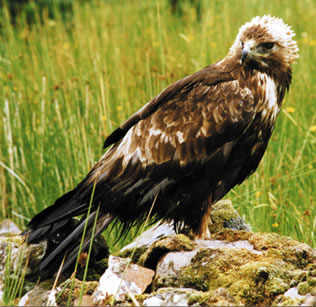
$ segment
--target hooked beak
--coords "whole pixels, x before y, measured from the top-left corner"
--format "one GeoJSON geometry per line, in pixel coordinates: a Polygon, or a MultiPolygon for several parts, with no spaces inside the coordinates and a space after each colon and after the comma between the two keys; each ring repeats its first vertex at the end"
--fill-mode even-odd
{"type": "Polygon", "coordinates": [[[247,59],[251,59],[253,55],[255,44],[256,43],[252,40],[250,40],[245,42],[241,51],[241,64],[243,64],[247,59]]]}
{"type": "Polygon", "coordinates": [[[241,63],[243,64],[246,59],[248,55],[248,51],[244,49],[243,49],[241,53],[241,63]]]}

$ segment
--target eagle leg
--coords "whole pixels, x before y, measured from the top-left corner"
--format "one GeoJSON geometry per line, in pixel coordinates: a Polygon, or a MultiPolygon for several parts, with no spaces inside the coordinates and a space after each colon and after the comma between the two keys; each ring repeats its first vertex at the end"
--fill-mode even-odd
{"type": "Polygon", "coordinates": [[[211,238],[211,234],[209,228],[209,224],[212,224],[212,221],[210,213],[211,212],[212,202],[212,194],[211,194],[208,199],[207,202],[208,206],[206,211],[202,218],[200,226],[198,231],[196,235],[196,239],[210,240],[211,238]]]}

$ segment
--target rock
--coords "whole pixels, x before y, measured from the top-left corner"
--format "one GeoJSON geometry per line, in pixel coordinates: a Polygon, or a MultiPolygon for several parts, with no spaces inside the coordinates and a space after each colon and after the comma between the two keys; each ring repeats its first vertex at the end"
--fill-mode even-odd
{"type": "Polygon", "coordinates": [[[130,260],[126,257],[125,259],[113,256],[110,256],[108,269],[105,272],[100,279],[99,284],[92,296],[93,303],[97,305],[105,304],[117,300],[123,300],[124,298],[129,296],[133,298],[134,295],[141,294],[146,290],[147,286],[151,284],[154,275],[154,271],[139,266],[135,264],[130,264],[130,260]]]}
{"type": "MultiPolygon", "coordinates": [[[[17,259],[20,252],[19,247],[23,242],[24,241],[21,241],[19,237],[14,237],[8,236],[10,237],[0,237],[0,302],[2,301],[3,291],[4,291],[4,287],[7,281],[6,278],[7,274],[6,269],[6,263],[13,263],[15,258],[16,259],[17,259]],[[12,261],[8,258],[8,254],[9,254],[12,261]]],[[[10,276],[10,271],[9,274],[10,276]]]]}
{"type": "Polygon", "coordinates": [[[28,262],[26,274],[27,275],[37,276],[38,272],[38,268],[40,263],[44,257],[46,252],[47,246],[47,242],[45,241],[41,241],[41,242],[34,244],[27,245],[26,242],[23,246],[27,252],[27,256],[28,262]]]}
{"type": "Polygon", "coordinates": [[[91,296],[87,295],[83,295],[81,301],[80,298],[76,298],[73,304],[73,306],[91,306],[93,305],[93,301],[91,296]]]}
{"type": "MultiPolygon", "coordinates": [[[[195,256],[199,253],[201,253],[207,250],[216,250],[221,249],[242,250],[246,249],[255,254],[261,254],[261,252],[254,250],[252,245],[247,241],[242,240],[240,241],[230,243],[217,240],[196,240],[195,243],[196,243],[195,247],[193,251],[169,252],[159,260],[156,270],[156,274],[154,282],[154,288],[162,286],[163,287],[176,286],[181,286],[179,276],[181,276],[182,272],[185,268],[190,267],[195,256]]],[[[205,266],[206,263],[201,263],[201,267],[205,266]]],[[[202,288],[202,289],[196,288],[199,290],[206,290],[202,288]]]]}
{"type": "Polygon", "coordinates": [[[143,247],[148,247],[159,239],[166,237],[175,235],[176,234],[174,230],[173,223],[158,223],[152,227],[144,232],[139,236],[132,242],[123,248],[122,251],[129,249],[133,249],[136,247],[145,246],[143,247]]]}
{"type": "Polygon", "coordinates": [[[207,292],[199,292],[195,295],[191,295],[189,302],[190,305],[197,305],[216,306],[240,306],[244,305],[240,302],[237,302],[234,297],[230,294],[228,290],[224,288],[216,288],[218,289],[207,292]]]}
{"type": "MultiPolygon", "coordinates": [[[[20,305],[40,305],[44,304],[59,305],[103,305],[101,304],[158,306],[201,305],[235,306],[246,305],[276,305],[280,306],[291,305],[316,306],[316,251],[307,245],[273,233],[255,233],[250,231],[250,227],[238,216],[230,201],[221,201],[213,206],[212,222],[209,226],[212,240],[194,240],[192,234],[185,229],[183,233],[176,234],[171,224],[162,223],[148,230],[123,249],[116,256],[107,257],[107,249],[96,245],[86,278],[92,281],[68,280],[63,277],[64,282],[51,291],[53,281],[42,282],[20,300],[20,305]]],[[[18,268],[19,263],[26,264],[20,254],[30,255],[30,263],[26,272],[26,288],[35,287],[29,280],[36,275],[38,264],[46,249],[45,244],[27,247],[20,236],[9,236],[4,239],[0,237],[0,255],[7,256],[8,245],[11,249],[10,260],[12,267],[18,268]]],[[[76,274],[77,278],[82,279],[85,265],[80,263],[76,274]]],[[[18,274],[12,269],[10,278],[18,278],[18,274]]],[[[0,260],[0,268],[6,265],[3,256],[0,260]]]]}
{"type": "MultiPolygon", "coordinates": [[[[62,306],[69,305],[80,305],[84,306],[84,305],[88,306],[84,302],[88,301],[93,302],[91,297],[98,285],[98,281],[87,281],[83,282],[83,281],[77,279],[69,278],[60,284],[56,289],[56,300],[57,304],[62,306]],[[79,299],[82,295],[81,300],[79,299]]],[[[87,304],[92,306],[92,303],[87,304]]]]}
{"type": "Polygon", "coordinates": [[[296,287],[295,287],[287,290],[284,294],[277,296],[275,300],[273,301],[273,305],[282,306],[300,306],[304,302],[306,297],[299,294],[296,287]]]}
{"type": "MultiPolygon", "coordinates": [[[[132,257],[132,261],[136,263],[140,260],[140,256],[151,246],[155,243],[169,237],[174,237],[176,234],[174,230],[173,223],[159,222],[136,238],[133,242],[124,247],[116,256],[123,257],[132,257]]],[[[241,230],[250,231],[250,226],[246,224],[243,220],[238,214],[238,212],[234,209],[230,200],[222,200],[213,205],[211,213],[212,222],[209,226],[211,233],[215,233],[222,229],[227,228],[235,230],[241,230]]],[[[188,234],[187,228],[183,230],[183,234],[188,234]]],[[[140,263],[144,262],[143,258],[140,263]]]]}
{"type": "Polygon", "coordinates": [[[25,294],[21,299],[18,306],[55,306],[60,305],[64,306],[69,304],[74,305],[92,305],[91,295],[97,286],[98,284],[96,281],[92,282],[83,282],[77,279],[68,279],[59,285],[57,288],[53,289],[54,280],[52,279],[41,283],[25,294]],[[81,302],[80,299],[81,294],[82,295],[81,302]]]}
{"type": "Polygon", "coordinates": [[[26,269],[25,275],[36,273],[38,266],[40,262],[44,256],[46,251],[47,243],[43,241],[37,244],[32,244],[28,245],[25,241],[25,236],[16,235],[18,236],[0,237],[0,253],[1,257],[0,264],[0,272],[2,272],[1,264],[8,260],[12,271],[18,271],[23,267],[27,268],[26,269]],[[11,259],[7,259],[8,256],[11,259]]]}
{"type": "Polygon", "coordinates": [[[193,257],[197,254],[198,250],[190,251],[171,252],[165,255],[159,262],[156,271],[156,275],[154,284],[154,288],[174,286],[179,284],[177,282],[179,274],[183,268],[189,266],[193,257]]]}
{"type": "Polygon", "coordinates": [[[143,301],[143,306],[187,306],[191,305],[196,306],[204,305],[209,306],[242,306],[236,302],[233,297],[229,294],[227,290],[223,288],[219,288],[214,291],[206,292],[198,291],[194,289],[190,288],[175,288],[170,287],[166,288],[160,288],[143,301]]]}
{"type": "Polygon", "coordinates": [[[38,286],[35,286],[31,291],[27,293],[20,299],[19,306],[57,306],[56,299],[56,292],[54,289],[53,291],[44,289],[38,286]]]}
{"type": "Polygon", "coordinates": [[[158,262],[161,257],[166,254],[173,251],[189,251],[193,250],[196,245],[196,243],[188,238],[188,237],[182,234],[176,235],[160,239],[151,245],[139,259],[138,263],[148,268],[155,269],[158,262]]]}
{"type": "Polygon", "coordinates": [[[211,214],[212,224],[209,225],[210,231],[211,233],[219,229],[224,228],[228,228],[234,230],[241,230],[250,231],[251,227],[245,223],[245,221],[240,217],[238,213],[234,208],[230,200],[220,200],[212,206],[211,214]]]}
{"type": "Polygon", "coordinates": [[[199,292],[193,289],[189,289],[181,288],[183,289],[173,288],[161,288],[155,294],[143,301],[143,306],[188,306],[189,299],[192,294],[194,293],[198,293],[199,292]]]}
{"type": "MultiPolygon", "coordinates": [[[[287,293],[293,283],[298,283],[298,295],[313,294],[314,276],[313,262],[316,255],[315,251],[306,245],[284,237],[268,234],[262,234],[240,231],[234,231],[226,229],[217,234],[224,240],[196,240],[194,249],[190,251],[169,252],[162,256],[158,262],[152,288],[155,290],[166,287],[191,288],[201,291],[208,292],[223,288],[227,290],[237,303],[254,305],[259,304],[271,304],[278,295],[287,293]],[[305,273],[307,280],[300,283],[295,282],[307,269],[309,273],[305,273]]],[[[298,298],[303,302],[306,296],[298,298]]],[[[279,298],[280,302],[285,300],[279,298]]]]}
{"type": "Polygon", "coordinates": [[[0,236],[7,236],[18,235],[22,232],[21,231],[15,223],[8,219],[7,219],[0,222],[0,236]]]}
{"type": "MultiPolygon", "coordinates": [[[[40,244],[33,244],[28,246],[25,242],[24,237],[19,235],[12,236],[8,236],[0,237],[0,302],[3,294],[3,289],[8,281],[12,284],[13,280],[19,281],[22,275],[30,275],[36,271],[39,263],[43,256],[45,252],[45,242],[41,242],[40,244]],[[9,271],[5,271],[9,269],[9,271]]],[[[29,280],[25,282],[24,287],[34,287],[35,283],[29,280]]]]}
{"type": "Polygon", "coordinates": [[[315,295],[311,295],[310,294],[306,295],[306,297],[304,303],[303,302],[302,306],[314,306],[312,307],[316,306],[316,297],[315,295]]]}
{"type": "Polygon", "coordinates": [[[123,258],[127,257],[131,257],[133,262],[137,263],[148,268],[155,269],[158,261],[163,255],[171,251],[193,250],[195,243],[186,236],[182,234],[175,235],[167,237],[163,237],[156,240],[151,246],[146,246],[136,247],[133,249],[125,248],[117,254],[123,258]]]}
{"type": "Polygon", "coordinates": [[[176,235],[172,223],[158,223],[143,233],[139,236],[132,242],[124,247],[121,251],[119,251],[116,255],[123,258],[131,258],[133,263],[138,263],[140,256],[144,254],[147,250],[149,246],[158,241],[164,238],[176,235]]]}

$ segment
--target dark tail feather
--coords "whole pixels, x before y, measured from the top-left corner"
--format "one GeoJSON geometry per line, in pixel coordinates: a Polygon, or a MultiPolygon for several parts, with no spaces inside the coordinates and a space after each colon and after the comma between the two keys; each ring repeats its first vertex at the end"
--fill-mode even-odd
{"type": "Polygon", "coordinates": [[[78,199],[78,187],[73,190],[65,194],[56,200],[54,204],[50,206],[43,210],[32,218],[28,225],[28,229],[35,230],[42,227],[53,224],[58,225],[59,221],[61,226],[65,220],[72,217],[77,216],[84,213],[88,211],[89,202],[79,203],[77,199],[78,199]]]}
{"type": "Polygon", "coordinates": [[[56,271],[56,263],[59,263],[65,254],[66,256],[62,272],[68,269],[75,261],[77,257],[78,252],[80,248],[81,240],[85,227],[86,223],[87,223],[85,236],[81,251],[81,252],[86,251],[88,247],[91,240],[92,240],[106,229],[109,224],[113,221],[114,217],[108,214],[104,216],[96,217],[96,212],[92,212],[88,217],[82,219],[78,226],[60,243],[58,244],[56,248],[47,255],[41,263],[39,269],[41,273],[45,275],[50,271],[52,266],[54,267],[54,271],[56,271]],[[95,233],[93,235],[93,228],[94,222],[97,217],[95,233]]]}
{"type": "MultiPolygon", "coordinates": [[[[86,235],[82,246],[81,252],[86,251],[88,248],[91,240],[93,240],[107,228],[110,223],[114,220],[113,216],[108,215],[101,218],[99,219],[97,223],[95,232],[93,235],[92,231],[93,227],[92,226],[86,235]]],[[[80,245],[76,245],[78,246],[71,251],[67,256],[63,267],[62,272],[68,269],[75,261],[77,257],[80,247],[80,245]]]]}
{"type": "Polygon", "coordinates": [[[71,245],[78,240],[80,236],[83,232],[85,225],[87,222],[87,227],[90,227],[93,222],[96,215],[96,212],[94,212],[88,217],[88,221],[84,220],[58,245],[56,249],[52,252],[42,261],[40,265],[40,269],[41,271],[45,269],[55,258],[55,257],[65,253],[70,246],[71,245]]]}
{"type": "Polygon", "coordinates": [[[74,228],[70,224],[72,224],[72,219],[66,219],[61,221],[60,221],[53,224],[40,227],[33,229],[32,228],[28,229],[21,234],[27,236],[27,242],[30,243],[34,243],[39,241],[43,239],[48,239],[58,233],[58,229],[67,229],[67,224],[69,224],[68,230],[74,228]]]}

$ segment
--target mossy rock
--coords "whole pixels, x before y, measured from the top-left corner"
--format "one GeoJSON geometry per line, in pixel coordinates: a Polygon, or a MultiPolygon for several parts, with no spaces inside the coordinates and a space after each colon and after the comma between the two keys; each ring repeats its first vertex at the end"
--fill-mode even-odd
{"type": "Polygon", "coordinates": [[[69,301],[69,296],[70,298],[70,304],[73,305],[74,301],[79,298],[80,294],[85,295],[92,295],[92,294],[96,287],[97,287],[98,283],[97,281],[83,282],[77,279],[71,280],[73,279],[69,279],[59,285],[57,289],[56,302],[59,305],[67,305],[69,301]]]}
{"type": "MultiPolygon", "coordinates": [[[[196,248],[190,251],[170,252],[164,256],[158,264],[152,288],[156,290],[162,287],[180,287],[190,288],[209,293],[220,288],[225,288],[229,296],[233,297],[237,304],[256,305],[260,304],[269,305],[280,295],[284,293],[293,286],[298,285],[299,293],[303,295],[314,293],[315,281],[315,269],[313,263],[314,251],[306,245],[287,238],[272,234],[256,234],[242,231],[222,230],[217,234],[226,239],[219,247],[200,249],[197,241],[196,248]],[[188,256],[192,256],[182,268],[177,267],[176,263],[188,256]],[[252,248],[242,248],[247,245],[252,248]],[[304,260],[299,260],[302,255],[304,260]],[[170,267],[169,271],[164,268],[170,267]],[[307,263],[303,269],[302,266],[307,263]]],[[[209,296],[205,295],[205,300],[210,303],[209,296]]]]}
{"type": "Polygon", "coordinates": [[[165,238],[160,239],[150,246],[146,251],[139,259],[138,264],[151,269],[155,270],[157,264],[160,258],[167,253],[173,251],[188,251],[193,250],[196,244],[186,236],[182,234],[177,234],[179,235],[172,236],[165,238]]]}
{"type": "Polygon", "coordinates": [[[211,233],[215,233],[221,230],[226,228],[234,230],[241,230],[250,231],[250,226],[245,223],[238,213],[234,208],[230,200],[220,200],[212,206],[211,214],[211,218],[212,222],[209,227],[211,233]]]}
{"type": "Polygon", "coordinates": [[[265,251],[269,250],[270,255],[274,254],[276,258],[280,258],[286,262],[293,264],[296,268],[303,268],[308,264],[313,262],[314,253],[311,247],[306,244],[296,241],[288,237],[284,237],[277,234],[271,233],[252,233],[248,240],[257,250],[265,251]]]}
{"type": "Polygon", "coordinates": [[[144,246],[142,246],[140,247],[124,249],[114,254],[114,256],[120,257],[123,258],[130,258],[133,263],[138,263],[138,262],[140,258],[148,249],[148,247],[144,246]]]}

